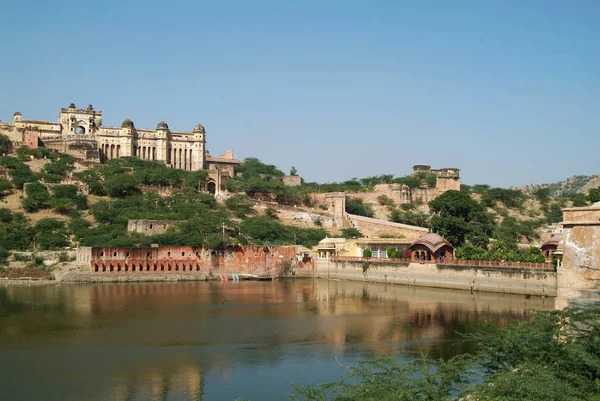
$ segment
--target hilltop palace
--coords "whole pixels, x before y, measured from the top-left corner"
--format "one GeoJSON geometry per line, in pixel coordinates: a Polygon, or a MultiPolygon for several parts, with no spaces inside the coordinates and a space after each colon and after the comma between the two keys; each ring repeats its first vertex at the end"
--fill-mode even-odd
{"type": "Polygon", "coordinates": [[[22,119],[21,112],[16,112],[12,123],[0,122],[0,134],[5,134],[17,145],[24,145],[32,148],[37,147],[39,143],[46,147],[70,154],[83,164],[105,162],[111,159],[127,156],[135,156],[141,159],[163,161],[167,166],[188,171],[208,170],[209,174],[207,188],[209,192],[218,193],[221,187],[234,173],[234,167],[239,164],[230,150],[218,157],[211,157],[206,149],[205,128],[198,123],[191,132],[172,131],[164,121],[159,122],[155,130],[136,128],[131,119],[125,119],[120,127],[102,126],[102,111],[96,110],[90,105],[84,109],[77,108],[73,102],[68,108],[61,108],[57,122],[52,122],[22,119]]]}

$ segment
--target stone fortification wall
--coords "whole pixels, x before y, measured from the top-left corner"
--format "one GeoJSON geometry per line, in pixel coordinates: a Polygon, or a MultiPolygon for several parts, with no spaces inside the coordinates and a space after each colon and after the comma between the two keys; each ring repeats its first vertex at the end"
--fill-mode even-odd
{"type": "Polygon", "coordinates": [[[136,232],[141,233],[147,235],[155,235],[164,233],[168,231],[171,227],[174,227],[181,222],[170,220],[129,220],[127,228],[128,232],[136,232]]]}
{"type": "Polygon", "coordinates": [[[546,269],[536,269],[505,267],[482,267],[411,263],[395,263],[382,259],[378,260],[374,259],[334,260],[316,260],[315,276],[321,278],[408,285],[412,286],[457,289],[476,291],[532,295],[556,297],[557,293],[557,276],[554,271],[546,269]],[[368,267],[365,272],[363,267],[368,267]]]}
{"type": "Polygon", "coordinates": [[[166,274],[201,273],[205,275],[234,273],[255,275],[261,277],[276,277],[288,275],[296,268],[310,268],[311,264],[303,263],[297,263],[297,248],[293,246],[231,246],[223,251],[215,251],[198,247],[176,246],[164,246],[160,247],[127,248],[115,247],[95,248],[81,247],[77,260],[82,267],[95,274],[166,274]]]}
{"type": "Polygon", "coordinates": [[[413,226],[397,223],[376,219],[356,215],[346,214],[352,225],[369,238],[374,237],[390,236],[396,238],[403,238],[412,242],[430,231],[426,228],[413,226]]]}
{"type": "Polygon", "coordinates": [[[302,178],[299,176],[284,176],[282,179],[284,185],[287,186],[300,186],[302,183],[302,178]]]}
{"type": "Polygon", "coordinates": [[[301,223],[307,227],[315,227],[315,223],[317,220],[321,221],[322,227],[327,228],[331,228],[335,227],[334,221],[332,215],[326,211],[317,209],[312,209],[301,207],[297,207],[277,204],[276,202],[257,201],[256,204],[255,209],[260,210],[265,210],[269,207],[273,208],[277,210],[279,219],[285,222],[289,222],[294,224],[301,223]]]}

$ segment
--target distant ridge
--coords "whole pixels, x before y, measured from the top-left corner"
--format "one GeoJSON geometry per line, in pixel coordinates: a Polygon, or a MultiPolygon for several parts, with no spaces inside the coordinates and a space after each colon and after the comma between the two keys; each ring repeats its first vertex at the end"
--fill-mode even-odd
{"type": "Polygon", "coordinates": [[[587,176],[581,175],[577,175],[555,183],[537,184],[530,185],[519,187],[514,187],[511,189],[517,189],[523,191],[526,195],[531,195],[538,189],[545,188],[549,188],[551,197],[565,197],[577,193],[583,193],[587,195],[591,189],[600,187],[600,175],[587,176]]]}

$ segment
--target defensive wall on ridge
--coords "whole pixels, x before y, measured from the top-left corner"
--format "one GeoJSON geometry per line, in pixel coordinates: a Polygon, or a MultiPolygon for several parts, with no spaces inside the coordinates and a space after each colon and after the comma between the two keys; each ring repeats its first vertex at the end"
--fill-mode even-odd
{"type": "Polygon", "coordinates": [[[557,275],[551,264],[527,264],[523,263],[503,264],[493,262],[459,261],[454,260],[449,264],[413,263],[407,260],[343,257],[334,257],[330,259],[316,259],[314,276],[320,278],[382,283],[389,284],[399,284],[411,286],[456,289],[475,291],[557,297],[557,275]]]}

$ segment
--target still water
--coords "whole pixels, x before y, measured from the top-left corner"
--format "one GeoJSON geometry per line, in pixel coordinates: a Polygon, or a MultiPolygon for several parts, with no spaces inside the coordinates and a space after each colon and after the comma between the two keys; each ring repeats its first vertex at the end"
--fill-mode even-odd
{"type": "Polygon", "coordinates": [[[391,353],[399,358],[409,358],[422,351],[433,357],[448,357],[471,350],[471,345],[461,342],[457,333],[475,330],[488,320],[501,324],[523,319],[530,309],[553,309],[554,300],[501,294],[471,294],[465,291],[418,289],[400,286],[329,281],[292,280],[268,282],[108,284],[0,287],[0,398],[7,400],[233,400],[238,397],[247,397],[255,401],[282,400],[291,390],[289,383],[305,384],[336,380],[345,372],[341,365],[378,355],[391,353]]]}

